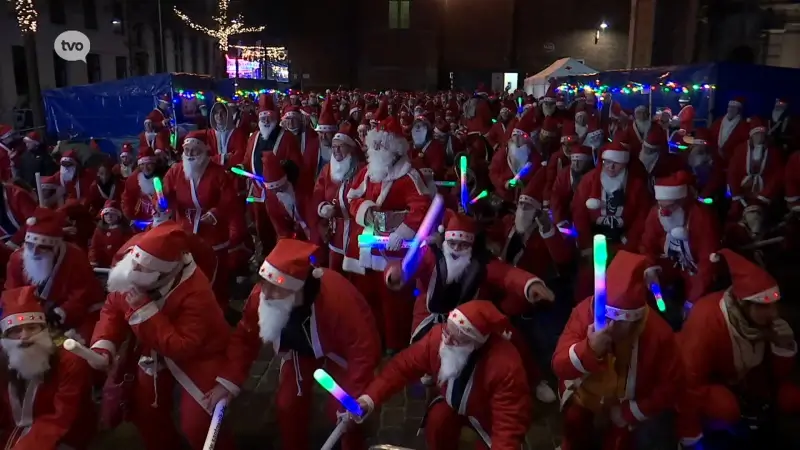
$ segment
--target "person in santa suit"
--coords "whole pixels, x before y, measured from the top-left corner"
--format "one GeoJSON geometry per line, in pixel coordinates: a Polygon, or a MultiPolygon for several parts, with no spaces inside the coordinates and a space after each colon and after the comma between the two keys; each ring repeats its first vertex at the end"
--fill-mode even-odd
{"type": "Polygon", "coordinates": [[[11,126],[4,124],[0,124],[0,182],[10,181],[15,177],[20,158],[24,150],[24,146],[22,141],[23,137],[15,130],[11,126]]]}
{"type": "Polygon", "coordinates": [[[68,150],[60,157],[60,171],[52,177],[63,187],[65,199],[74,199],[88,206],[88,202],[90,198],[91,186],[95,180],[95,176],[93,172],[83,168],[78,159],[77,153],[73,150],[68,150]]]}
{"type": "MultiPolygon", "coordinates": [[[[231,242],[241,241],[240,236],[247,233],[244,223],[236,218],[244,216],[244,207],[238,196],[233,178],[222,166],[210,160],[210,148],[206,141],[208,136],[202,131],[193,131],[188,134],[183,144],[182,162],[172,167],[164,178],[163,193],[168,208],[175,210],[175,218],[187,232],[197,235],[207,242],[217,252],[218,264],[223,265],[227,264],[228,249],[231,242]],[[231,229],[232,224],[240,225],[231,229]]],[[[217,298],[221,305],[227,305],[228,298],[217,298]]],[[[158,201],[153,199],[157,210],[163,210],[158,201]]]]}
{"type": "Polygon", "coordinates": [[[403,241],[413,239],[431,203],[431,199],[423,178],[412,166],[408,156],[409,144],[403,135],[398,121],[392,116],[382,122],[378,128],[370,131],[367,140],[367,165],[357,173],[347,194],[349,212],[358,226],[357,233],[361,234],[362,228],[371,228],[374,235],[389,237],[389,245],[386,249],[353,248],[343,263],[343,269],[354,274],[354,282],[368,299],[378,320],[380,330],[384,333],[385,345],[388,350],[400,350],[406,345],[410,331],[412,311],[411,288],[396,292],[389,290],[385,285],[382,274],[388,262],[404,258],[403,241]]]}
{"type": "Polygon", "coordinates": [[[513,122],[517,119],[510,108],[506,106],[503,106],[500,111],[496,122],[492,124],[486,138],[490,145],[496,150],[506,145],[507,140],[507,136],[509,129],[513,129],[513,122]]]}
{"type": "Polygon", "coordinates": [[[143,148],[139,150],[137,161],[137,167],[131,175],[126,178],[121,198],[121,206],[124,217],[131,221],[135,228],[144,229],[156,211],[154,200],[155,193],[154,178],[158,176],[156,169],[156,160],[153,150],[149,148],[143,148]]]}
{"type": "Polygon", "coordinates": [[[0,441],[4,448],[23,450],[54,450],[64,448],[83,450],[87,449],[96,431],[97,418],[91,396],[91,370],[84,360],[59,347],[54,343],[47,326],[46,316],[38,301],[35,287],[21,287],[4,291],[2,295],[2,349],[8,365],[2,369],[2,378],[8,386],[0,398],[3,411],[0,427],[4,436],[0,441]]]}
{"type": "Polygon", "coordinates": [[[19,158],[19,164],[16,166],[18,170],[17,176],[26,182],[27,186],[36,186],[36,179],[35,175],[37,172],[42,176],[50,176],[59,171],[59,166],[50,153],[50,149],[38,131],[32,131],[23,138],[23,142],[25,149],[19,158]]]}
{"type": "Polygon", "coordinates": [[[97,314],[104,300],[104,293],[101,285],[95,277],[85,251],[74,245],[64,242],[64,217],[59,212],[38,207],[26,222],[25,245],[13,253],[8,265],[4,289],[11,289],[24,286],[34,286],[46,312],[48,323],[53,327],[65,332],[76,339],[88,340],[97,320],[97,314]]]}
{"type": "Polygon", "coordinates": [[[672,117],[670,121],[670,127],[686,130],[687,134],[692,134],[694,130],[695,109],[693,105],[691,105],[691,99],[689,95],[682,95],[679,99],[680,109],[677,115],[672,117]]]}
{"type": "MultiPolygon", "coordinates": [[[[319,155],[317,159],[317,165],[314,169],[314,176],[316,181],[324,167],[331,159],[333,143],[333,139],[339,128],[336,124],[332,114],[332,111],[328,110],[325,115],[325,121],[318,120],[312,124],[314,131],[316,131],[319,141],[319,155]]],[[[358,124],[351,125],[353,130],[357,130],[358,124]]],[[[358,141],[358,135],[356,134],[352,137],[358,141]]],[[[325,102],[325,106],[331,109],[331,106],[327,106],[329,102],[325,102]]]]}
{"type": "Polygon", "coordinates": [[[570,161],[570,153],[577,140],[574,134],[574,123],[569,122],[564,125],[562,129],[566,134],[562,135],[559,141],[559,148],[550,155],[545,168],[546,172],[545,185],[543,186],[542,193],[544,200],[544,207],[547,208],[550,204],[550,194],[558,174],[564,169],[569,167],[570,161]]]}
{"type": "Polygon", "coordinates": [[[118,202],[114,200],[107,200],[103,208],[99,214],[100,219],[95,230],[89,247],[89,251],[88,255],[90,264],[94,267],[110,268],[114,255],[122,246],[131,237],[133,233],[129,225],[123,221],[123,217],[118,202]]]}
{"type": "Polygon", "coordinates": [[[727,182],[732,201],[728,216],[733,220],[738,220],[744,208],[752,204],[768,207],[778,200],[783,186],[784,162],[781,150],[771,145],[767,142],[766,128],[758,117],[754,117],[748,120],[750,127],[749,140],[741,143],[735,150],[728,164],[727,182]]]}
{"type": "Polygon", "coordinates": [[[589,110],[589,105],[586,108],[578,110],[575,115],[575,130],[578,137],[578,142],[582,145],[586,145],[592,147],[597,152],[605,143],[604,133],[603,129],[599,126],[598,121],[591,116],[589,110]]]}
{"type": "Polygon", "coordinates": [[[349,109],[349,114],[347,120],[348,121],[355,126],[359,124],[364,116],[364,111],[366,107],[366,103],[364,99],[359,98],[352,101],[352,104],[349,109]]]}
{"type": "Polygon", "coordinates": [[[766,125],[768,130],[767,135],[769,143],[782,150],[784,157],[796,149],[798,134],[796,119],[791,117],[788,111],[788,100],[781,98],[776,99],[774,107],[766,125]]]}
{"type": "MultiPolygon", "coordinates": [[[[441,143],[445,150],[445,164],[448,169],[454,166],[455,162],[455,155],[462,153],[464,150],[463,143],[452,135],[453,129],[448,121],[441,118],[437,120],[433,129],[433,138],[441,143]]],[[[445,174],[445,180],[451,176],[449,170],[445,174]]]]}
{"type": "Polygon", "coordinates": [[[88,247],[96,225],[96,216],[91,213],[88,207],[74,199],[67,199],[63,204],[58,207],[56,211],[64,218],[65,222],[64,230],[65,236],[65,242],[71,243],[79,247],[84,251],[88,251],[88,247]]]}
{"type": "MultiPolygon", "coordinates": [[[[549,192],[549,197],[550,201],[549,208],[552,213],[553,220],[557,227],[571,229],[572,218],[571,205],[573,196],[583,176],[594,168],[593,157],[593,149],[587,146],[579,145],[572,143],[569,153],[570,162],[564,169],[559,171],[555,179],[549,192]]],[[[544,195],[548,195],[547,190],[544,195]]]]}
{"type": "Polygon", "coordinates": [[[167,127],[168,123],[164,124],[163,121],[168,119],[159,120],[156,114],[151,113],[151,115],[148,115],[144,122],[144,130],[139,135],[139,149],[151,147],[154,151],[158,149],[163,150],[169,147],[170,141],[170,133],[167,127]]]}
{"type": "Polygon", "coordinates": [[[212,106],[209,129],[205,131],[207,135],[205,139],[209,147],[209,155],[212,161],[227,168],[234,162],[239,162],[245,153],[248,134],[244,128],[238,127],[237,118],[237,108],[235,104],[228,102],[217,102],[212,106]]]}
{"type": "Polygon", "coordinates": [[[726,169],[730,160],[734,155],[735,149],[748,140],[750,128],[747,122],[742,115],[744,99],[737,98],[728,102],[726,115],[714,121],[710,129],[711,133],[712,141],[723,161],[726,169]]]}
{"type": "Polygon", "coordinates": [[[429,168],[433,171],[434,179],[440,180],[444,180],[446,176],[448,167],[445,147],[441,141],[434,139],[433,127],[434,113],[430,111],[420,115],[415,116],[411,132],[412,142],[411,157],[412,161],[419,159],[422,166],[429,168]]]}
{"type": "MultiPolygon", "coordinates": [[[[539,103],[540,107],[535,104],[535,100],[526,104],[525,107],[533,107],[535,116],[534,121],[541,124],[548,117],[558,118],[558,106],[557,108],[558,94],[557,89],[559,84],[555,81],[551,81],[545,94],[541,99],[539,103]]],[[[523,115],[527,115],[527,110],[524,110],[523,115]]]]}
{"type": "Polygon", "coordinates": [[[620,141],[628,144],[631,156],[637,159],[643,144],[653,127],[653,120],[649,112],[649,108],[645,105],[639,105],[634,109],[633,120],[631,124],[626,130],[624,136],[620,136],[620,141]]]}
{"type": "Polygon", "coordinates": [[[343,265],[347,248],[357,243],[356,225],[349,211],[349,203],[346,195],[356,174],[363,165],[360,160],[360,148],[353,125],[347,122],[342,124],[339,132],[334,135],[332,159],[322,170],[315,186],[312,205],[316,205],[317,214],[321,220],[320,227],[324,227],[323,236],[329,247],[328,268],[344,273],[343,265]]]}
{"type": "Polygon", "coordinates": [[[299,175],[293,183],[298,196],[309,201],[320,166],[320,143],[319,138],[314,129],[304,122],[299,108],[292,106],[285,108],[281,123],[282,128],[293,134],[299,143],[300,153],[302,154],[303,162],[299,169],[299,175]]]}
{"type": "Polygon", "coordinates": [[[20,247],[24,241],[25,227],[25,222],[27,218],[32,216],[38,205],[35,196],[26,187],[14,182],[6,182],[2,184],[2,197],[0,197],[0,232],[0,243],[13,250],[20,247]]]}
{"type": "Polygon", "coordinates": [[[788,159],[786,166],[784,180],[785,186],[784,184],[785,199],[787,206],[792,214],[796,214],[800,213],[800,152],[794,152],[788,159]]]}
{"type": "MultiPolygon", "coordinates": [[[[356,393],[363,391],[371,380],[380,360],[380,340],[376,323],[362,294],[340,274],[333,270],[312,267],[309,260],[319,249],[311,243],[290,239],[282,239],[267,257],[259,270],[260,281],[254,287],[245,305],[242,317],[235,329],[228,345],[227,362],[217,373],[217,385],[209,394],[210,402],[239,394],[250,373],[250,368],[264,344],[272,346],[281,359],[281,371],[276,395],[278,427],[283,448],[308,449],[310,444],[309,426],[312,417],[313,371],[323,366],[346,392],[356,393]]],[[[350,427],[342,438],[342,448],[346,450],[365,449],[364,434],[359,427],[350,427]]],[[[343,412],[339,402],[329,397],[326,412],[332,423],[343,412]]]]}
{"type": "Polygon", "coordinates": [[[114,166],[114,170],[124,179],[126,179],[133,174],[136,169],[135,159],[133,155],[133,146],[129,143],[125,142],[122,146],[119,157],[119,163],[114,166]]]}
{"type": "Polygon", "coordinates": [[[738,425],[745,417],[762,416],[766,404],[781,414],[800,414],[800,387],[790,380],[797,353],[797,343],[792,328],[780,316],[777,302],[782,298],[777,282],[762,268],[730,250],[723,248],[715,258],[723,257],[731,273],[732,285],[725,290],[709,294],[697,302],[678,336],[686,374],[686,391],[679,404],[677,420],[678,433],[682,443],[687,446],[695,445],[700,441],[707,426],[728,427],[738,425]]]}
{"type": "Polygon", "coordinates": [[[513,335],[509,321],[490,301],[475,300],[463,304],[449,313],[446,323],[436,325],[421,339],[390,360],[357,400],[367,416],[423,373],[435,374],[439,395],[431,401],[420,426],[424,431],[427,448],[433,450],[445,450],[457,448],[462,427],[468,427],[476,431],[483,446],[496,449],[517,449],[522,447],[531,419],[531,399],[523,362],[516,348],[507,338],[513,335]]]}
{"type": "Polygon", "coordinates": [[[643,142],[638,157],[638,164],[631,169],[641,171],[646,177],[648,182],[647,186],[652,193],[654,183],[656,179],[668,176],[685,167],[685,162],[678,154],[670,152],[666,133],[662,127],[656,126],[651,128],[647,136],[643,142]]]}
{"type": "Polygon", "coordinates": [[[535,141],[535,149],[541,156],[543,161],[542,165],[546,166],[552,154],[557,153],[560,146],[559,120],[554,117],[546,117],[539,128],[535,141]]]}
{"type": "Polygon", "coordinates": [[[646,257],[620,250],[607,269],[607,298],[604,327],[599,331],[595,327],[594,297],[588,297],[575,307],[559,340],[553,359],[553,369],[559,380],[562,406],[563,432],[562,450],[577,450],[593,448],[597,435],[594,431],[595,418],[600,417],[611,423],[603,432],[603,450],[631,450],[635,448],[634,435],[638,427],[672,409],[676,397],[682,387],[683,377],[680,354],[672,329],[646,302],[648,293],[642,275],[647,265],[646,257]]]}
{"type": "Polygon", "coordinates": [[[652,207],[646,221],[640,245],[640,253],[648,258],[649,267],[645,270],[645,278],[649,286],[656,283],[663,287],[675,286],[686,295],[677,297],[693,303],[709,290],[714,279],[715,271],[709,259],[710,255],[718,249],[720,239],[719,235],[720,227],[712,210],[698,202],[691,187],[691,177],[686,171],[679,171],[672,175],[657,180],[655,186],[655,197],[657,204],[652,207]]]}
{"type": "Polygon", "coordinates": [[[264,154],[262,158],[264,165],[264,186],[266,197],[264,202],[269,219],[278,239],[289,238],[314,241],[321,237],[317,231],[311,228],[316,225],[317,221],[310,221],[308,215],[312,211],[308,206],[308,199],[297,195],[294,185],[289,180],[289,176],[281,163],[274,154],[264,154]]]}
{"type": "Polygon", "coordinates": [[[492,147],[484,136],[490,131],[491,125],[492,115],[488,100],[482,96],[477,96],[468,100],[463,106],[464,118],[464,122],[467,132],[465,145],[470,158],[470,165],[485,164],[492,160],[493,151],[492,147]]]}
{"type": "Polygon", "coordinates": [[[101,165],[97,168],[96,177],[90,188],[88,195],[89,199],[88,202],[89,212],[94,215],[98,214],[108,200],[120,201],[125,186],[125,182],[117,172],[114,172],[114,166],[113,161],[107,157],[102,160],[101,165]]]}
{"type": "Polygon", "coordinates": [[[169,120],[171,116],[171,110],[172,102],[169,94],[164,94],[158,97],[157,107],[150,112],[147,117],[156,128],[159,129],[169,126],[169,120]]]}
{"type": "MultiPolygon", "coordinates": [[[[147,450],[164,450],[180,448],[184,437],[192,450],[203,449],[214,406],[203,393],[210,393],[217,382],[215,377],[223,369],[230,332],[222,311],[217,305],[209,280],[198,267],[191,255],[185,232],[176,226],[162,225],[144,233],[137,243],[110,271],[107,286],[109,293],[104,304],[92,340],[91,349],[105,358],[104,364],[93,367],[104,371],[114,359],[117,351],[130,335],[136,341],[140,355],[130,398],[131,420],[137,428],[147,450]],[[173,405],[179,409],[179,430],[173,426],[173,405]]],[[[214,448],[228,450],[234,448],[232,437],[223,426],[214,448]]]]}
{"type": "Polygon", "coordinates": [[[489,168],[489,177],[494,188],[494,195],[501,198],[505,203],[513,204],[525,184],[530,182],[536,172],[542,170],[542,163],[546,162],[540,153],[534,150],[533,135],[535,128],[533,114],[526,114],[516,124],[510,135],[507,146],[494,153],[489,168]],[[511,183],[519,173],[519,181],[511,183]],[[523,168],[530,163],[528,168],[523,173],[523,168]]]}
{"type": "Polygon", "coordinates": [[[686,156],[686,166],[692,173],[694,180],[694,188],[700,198],[721,199],[725,192],[726,182],[722,159],[718,154],[711,149],[710,131],[706,128],[696,128],[694,137],[683,141],[689,144],[689,152],[682,153],[686,156]]]}
{"type": "Polygon", "coordinates": [[[618,101],[614,100],[610,92],[604,92],[601,96],[602,99],[598,113],[599,124],[605,136],[610,136],[610,132],[613,123],[617,121],[623,113],[621,106],[618,101]]]}

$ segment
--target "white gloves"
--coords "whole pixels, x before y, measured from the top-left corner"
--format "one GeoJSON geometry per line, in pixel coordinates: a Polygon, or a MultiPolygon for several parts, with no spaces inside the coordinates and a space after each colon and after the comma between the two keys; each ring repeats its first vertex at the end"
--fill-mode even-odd
{"type": "Polygon", "coordinates": [[[327,204],[325,204],[320,208],[319,213],[320,217],[327,219],[331,218],[333,215],[335,210],[333,205],[327,204]]]}
{"type": "Polygon", "coordinates": [[[626,420],[622,417],[622,413],[621,409],[619,405],[616,405],[611,408],[610,413],[610,419],[614,425],[621,428],[625,428],[629,426],[626,420]]]}
{"type": "Polygon", "coordinates": [[[388,250],[394,251],[399,250],[402,246],[404,240],[402,236],[396,232],[392,232],[389,236],[389,241],[387,247],[388,250]]]}

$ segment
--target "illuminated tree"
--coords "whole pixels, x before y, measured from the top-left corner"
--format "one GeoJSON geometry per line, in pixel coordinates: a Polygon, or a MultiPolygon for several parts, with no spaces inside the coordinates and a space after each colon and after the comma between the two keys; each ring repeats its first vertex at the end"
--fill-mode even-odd
{"type": "Polygon", "coordinates": [[[228,14],[229,0],[218,0],[218,10],[216,15],[212,17],[215,24],[214,28],[205,27],[196,23],[179,9],[174,6],[174,13],[191,28],[218,40],[219,47],[222,52],[227,52],[229,45],[229,37],[240,34],[260,32],[266,28],[265,26],[253,27],[245,27],[241,15],[234,18],[229,18],[228,14]]]}
{"type": "Polygon", "coordinates": [[[38,60],[36,45],[35,35],[38,25],[37,21],[38,17],[33,0],[7,0],[14,2],[15,13],[23,40],[25,51],[29,93],[29,106],[32,112],[34,127],[41,127],[44,123],[44,119],[41,98],[41,87],[39,79],[38,60]]]}

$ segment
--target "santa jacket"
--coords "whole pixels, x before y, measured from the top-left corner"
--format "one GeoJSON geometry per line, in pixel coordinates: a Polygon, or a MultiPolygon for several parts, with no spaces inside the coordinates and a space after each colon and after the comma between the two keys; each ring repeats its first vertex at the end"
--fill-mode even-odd
{"type": "Polygon", "coordinates": [[[287,207],[285,203],[281,201],[276,192],[268,190],[265,197],[265,206],[269,219],[276,234],[279,239],[286,238],[311,241],[319,234],[313,228],[315,221],[310,220],[308,212],[310,210],[304,198],[299,197],[295,190],[294,199],[294,204],[292,208],[287,207]]]}
{"type": "Polygon", "coordinates": [[[88,253],[90,263],[94,266],[104,268],[110,268],[114,256],[117,252],[128,240],[132,235],[132,231],[128,226],[98,226],[94,231],[88,253]]]}
{"type": "Polygon", "coordinates": [[[566,239],[553,223],[548,233],[541,233],[538,228],[533,228],[524,236],[518,234],[515,240],[516,233],[514,216],[505,216],[500,224],[492,232],[490,238],[501,247],[500,259],[527,272],[535,274],[545,279],[557,273],[557,267],[570,263],[574,255],[574,244],[566,239]]]}
{"type": "Polygon", "coordinates": [[[800,211],[800,152],[795,152],[790,155],[786,166],[784,179],[785,185],[785,200],[789,208],[793,211],[800,211]]]}
{"type": "Polygon", "coordinates": [[[727,137],[723,135],[721,125],[726,116],[724,116],[715,121],[712,125],[710,130],[712,142],[714,143],[713,148],[716,148],[723,161],[726,168],[734,154],[735,149],[740,145],[747,142],[749,138],[749,124],[744,118],[740,118],[736,125],[730,132],[727,137]]]}
{"type": "Polygon", "coordinates": [[[506,184],[516,176],[523,168],[525,163],[519,164],[513,168],[507,146],[496,152],[492,158],[489,169],[489,177],[494,187],[494,194],[500,196],[505,201],[511,203],[516,203],[518,197],[521,192],[523,186],[528,184],[531,180],[536,172],[540,170],[544,170],[543,165],[547,163],[538,152],[531,147],[527,162],[532,164],[524,175],[520,177],[520,182],[515,187],[507,188],[506,184]]]}
{"type": "Polygon", "coordinates": [[[556,179],[559,173],[565,169],[569,169],[571,162],[570,157],[565,154],[563,150],[559,148],[557,151],[552,154],[545,168],[546,172],[546,180],[543,192],[543,199],[545,204],[549,205],[550,203],[551,192],[556,179]]]}
{"type": "Polygon", "coordinates": [[[3,183],[2,188],[2,207],[0,207],[0,241],[5,242],[11,247],[18,247],[23,244],[26,226],[25,222],[27,218],[32,216],[38,205],[37,201],[33,194],[19,186],[12,183],[3,183]]]}
{"type": "Polygon", "coordinates": [[[411,148],[412,160],[420,160],[420,167],[425,167],[429,168],[433,171],[435,180],[444,180],[446,176],[448,166],[447,163],[446,146],[440,141],[435,139],[431,139],[423,145],[421,149],[411,148]]]}
{"type": "Polygon", "coordinates": [[[60,173],[53,174],[52,183],[62,185],[65,189],[65,199],[72,199],[78,201],[88,207],[90,198],[91,188],[92,185],[95,180],[95,172],[79,167],[78,167],[75,174],[75,178],[71,182],[62,183],[60,173]]]}
{"type": "Polygon", "coordinates": [[[246,146],[248,135],[246,131],[240,127],[236,127],[229,133],[225,148],[221,148],[220,143],[220,137],[215,129],[210,129],[206,130],[208,142],[210,149],[210,156],[212,161],[224,167],[230,167],[232,161],[238,161],[242,158],[242,154],[246,151],[246,146]]]}
{"type": "MultiPolygon", "coordinates": [[[[439,388],[440,394],[451,408],[461,416],[466,418],[481,437],[494,450],[517,450],[521,447],[531,420],[531,394],[522,361],[516,348],[508,341],[497,335],[491,335],[486,343],[474,351],[474,364],[471,372],[466,366],[460,377],[451,382],[447,382],[439,388]]],[[[439,374],[440,364],[439,350],[442,338],[442,325],[436,325],[426,336],[403,351],[389,361],[364,393],[377,405],[383,404],[413,380],[417,380],[425,374],[439,374]]]]}
{"type": "MultiPolygon", "coordinates": [[[[380,340],[375,320],[363,295],[339,273],[326,269],[316,269],[323,271],[319,279],[319,290],[311,307],[310,338],[315,358],[329,360],[327,366],[330,371],[339,372],[339,376],[333,375],[346,392],[355,393],[362,392],[372,379],[380,359],[380,340]]],[[[227,350],[227,363],[218,371],[220,381],[235,392],[246,382],[252,364],[264,344],[260,336],[259,313],[261,286],[256,284],[248,298],[241,318],[231,337],[227,350]]]]}
{"type": "Polygon", "coordinates": [[[152,197],[155,193],[152,178],[148,180],[140,169],[136,169],[131,175],[125,179],[124,190],[121,197],[121,206],[123,214],[129,221],[150,221],[156,211],[152,197]]]}
{"type": "Polygon", "coordinates": [[[6,436],[7,442],[0,441],[4,448],[12,448],[16,450],[55,450],[63,447],[85,449],[94,437],[97,421],[95,407],[91,398],[91,387],[92,381],[91,370],[85,360],[65,350],[58,349],[53,360],[53,365],[42,380],[34,380],[27,382],[25,392],[17,392],[18,383],[12,383],[5,379],[7,387],[0,396],[4,410],[2,414],[2,430],[6,436]]]}
{"type": "MultiPolygon", "coordinates": [[[[619,399],[622,416],[629,424],[634,425],[657,416],[662,412],[673,407],[677,395],[683,387],[683,369],[678,348],[674,334],[669,325],[649,306],[643,331],[634,343],[627,377],[624,397],[619,399]]],[[[558,342],[553,358],[553,371],[558,378],[562,408],[587,376],[606,369],[607,359],[598,359],[590,348],[586,330],[594,320],[594,306],[593,297],[589,297],[573,309],[567,324],[558,342]]]]}
{"type": "MultiPolygon", "coordinates": [[[[147,364],[145,358],[152,358],[158,362],[154,373],[166,369],[189,396],[202,405],[204,393],[209,391],[217,382],[215,378],[225,363],[225,352],[229,339],[229,327],[211,289],[209,281],[188,256],[184,268],[175,284],[171,284],[160,290],[162,298],[158,300],[151,299],[134,309],[129,305],[125,294],[113,292],[108,295],[92,338],[92,349],[105,352],[113,358],[132,329],[140,347],[142,358],[139,363],[143,370],[153,372],[152,364],[147,364]]],[[[158,395],[170,396],[172,392],[159,392],[158,395]]]]}
{"type": "Polygon", "coordinates": [[[320,169],[320,143],[318,135],[311,126],[306,126],[304,130],[295,137],[299,143],[299,147],[302,158],[302,165],[298,167],[299,171],[299,176],[296,185],[296,189],[305,197],[304,200],[308,200],[308,196],[312,194],[310,187],[313,187],[320,169]]]}
{"type": "Polygon", "coordinates": [[[142,131],[139,135],[139,148],[150,148],[154,150],[168,150],[170,146],[170,133],[168,129],[162,128],[160,131],[152,133],[148,140],[148,132],[142,131]]]}
{"type": "MultiPolygon", "coordinates": [[[[260,130],[253,132],[248,139],[245,154],[240,158],[231,159],[231,165],[242,165],[246,171],[264,177],[264,165],[262,160],[262,151],[255,151],[259,146],[266,145],[263,152],[272,151],[281,162],[290,161],[299,169],[304,168],[303,158],[297,137],[277,124],[266,140],[262,139],[260,130]]],[[[256,199],[256,202],[264,202],[265,191],[260,183],[248,179],[246,183],[248,188],[248,197],[256,199]]],[[[310,185],[304,189],[314,189],[310,185]]]]}
{"type": "Polygon", "coordinates": [[[125,187],[125,180],[120,177],[115,176],[110,184],[107,192],[102,191],[97,180],[92,183],[88,196],[88,204],[91,215],[97,215],[102,209],[107,200],[111,200],[120,201],[125,187]]]}
{"type": "Polygon", "coordinates": [[[580,181],[575,182],[572,170],[568,167],[566,169],[559,172],[553,184],[549,195],[550,205],[550,210],[553,216],[553,223],[560,225],[566,221],[572,223],[572,214],[571,210],[572,200],[576,189],[580,181]]]}
{"type": "MultiPolygon", "coordinates": [[[[316,182],[312,203],[315,207],[313,212],[320,217],[323,207],[327,205],[333,206],[334,210],[333,216],[327,220],[319,220],[322,225],[333,229],[333,234],[329,236],[328,247],[333,252],[344,255],[354,239],[357,245],[356,225],[349,211],[349,201],[346,194],[352,185],[353,178],[360,169],[362,165],[353,160],[351,168],[352,174],[347,174],[344,179],[339,182],[333,180],[330,173],[330,164],[325,165],[316,182]],[[328,225],[329,221],[333,221],[333,225],[328,225]]],[[[357,264],[357,260],[350,263],[357,264]]]]}
{"type": "Polygon", "coordinates": [[[745,142],[736,148],[729,162],[728,169],[728,184],[732,201],[741,203],[745,206],[754,202],[768,205],[779,198],[783,186],[784,163],[780,148],[765,146],[760,163],[755,165],[750,158],[752,150],[749,142],[745,142]]]}

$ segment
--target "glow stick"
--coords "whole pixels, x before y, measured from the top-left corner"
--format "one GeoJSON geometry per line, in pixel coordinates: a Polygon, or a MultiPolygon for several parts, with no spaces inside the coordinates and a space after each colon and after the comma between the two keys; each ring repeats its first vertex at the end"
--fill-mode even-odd
{"type": "Polygon", "coordinates": [[[488,191],[484,190],[483,190],[475,197],[471,200],[470,199],[470,204],[474,204],[479,200],[488,196],[488,191]]]}
{"type": "Polygon", "coordinates": [[[162,211],[168,208],[167,202],[163,192],[163,186],[160,178],[155,176],[153,183],[154,183],[154,187],[158,201],[159,207],[162,211]]]}
{"type": "Polygon", "coordinates": [[[432,230],[436,228],[434,224],[440,216],[444,205],[444,201],[441,194],[437,194],[433,200],[431,205],[428,210],[402,262],[402,273],[406,280],[416,271],[417,266],[416,255],[420,246],[426,241],[432,230]]]}
{"type": "Polygon", "coordinates": [[[666,312],[666,307],[660,288],[660,284],[656,282],[650,284],[650,289],[656,301],[658,310],[661,312],[666,312]]]}
{"type": "Polygon", "coordinates": [[[441,187],[449,187],[451,188],[456,186],[458,184],[454,181],[436,181],[435,184],[436,186],[441,187]]]}
{"type": "Polygon", "coordinates": [[[86,347],[82,344],[70,338],[69,338],[64,341],[63,346],[64,349],[82,358],[95,367],[101,367],[106,366],[110,363],[107,358],[86,347]]]}
{"type": "Polygon", "coordinates": [[[698,197],[698,201],[702,202],[701,203],[709,205],[714,203],[713,200],[714,199],[708,198],[698,197]]]}
{"type": "Polygon", "coordinates": [[[42,187],[41,174],[40,172],[36,172],[35,175],[36,189],[38,201],[40,207],[45,207],[45,199],[42,191],[43,191],[42,187]]]}
{"type": "Polygon", "coordinates": [[[522,177],[526,176],[527,174],[530,170],[532,166],[532,162],[527,162],[519,172],[510,180],[509,179],[509,184],[511,187],[515,187],[520,181],[522,177]]]}
{"type": "Polygon", "coordinates": [[[232,173],[244,177],[249,178],[262,183],[266,183],[265,182],[264,178],[260,176],[246,171],[242,169],[237,167],[234,167],[230,169],[232,173]]]}
{"type": "Polygon", "coordinates": [[[557,227],[558,231],[562,234],[573,237],[577,236],[577,232],[575,229],[562,227],[557,227]]]}
{"type": "MultiPolygon", "coordinates": [[[[358,236],[358,244],[359,248],[364,248],[385,249],[389,244],[389,236],[380,236],[360,234],[358,236]]],[[[402,244],[401,243],[401,248],[408,248],[412,245],[412,241],[404,240],[402,244]]]]}
{"type": "Polygon", "coordinates": [[[347,411],[356,416],[361,417],[364,413],[357,401],[343,390],[324,369],[316,369],[313,374],[314,379],[327,391],[341,403],[347,411]]]}
{"type": "Polygon", "coordinates": [[[254,203],[261,202],[261,199],[257,197],[254,197],[250,196],[252,197],[247,197],[246,200],[247,203],[254,203]]]}
{"type": "Polygon", "coordinates": [[[596,332],[606,327],[606,266],[608,258],[607,245],[606,239],[604,235],[599,234],[594,236],[593,245],[594,285],[594,323],[596,332]]]}
{"type": "Polygon", "coordinates": [[[320,450],[332,450],[337,442],[345,432],[348,425],[349,419],[345,418],[340,420],[335,428],[323,445],[320,450]]]}
{"type": "Polygon", "coordinates": [[[466,210],[469,199],[469,193],[467,185],[467,178],[466,174],[467,168],[467,160],[466,156],[462,155],[459,160],[460,170],[460,201],[463,209],[466,210]]]}
{"type": "Polygon", "coordinates": [[[219,400],[215,406],[211,421],[205,441],[203,448],[203,450],[214,450],[219,434],[221,428],[222,420],[224,416],[227,405],[227,399],[225,398],[219,400]]]}
{"type": "Polygon", "coordinates": [[[109,268],[94,267],[92,271],[96,274],[105,274],[105,275],[109,274],[111,269],[109,268]]]}
{"type": "Polygon", "coordinates": [[[145,229],[152,224],[152,221],[136,220],[135,220],[131,222],[134,226],[140,229],[145,229]]]}

